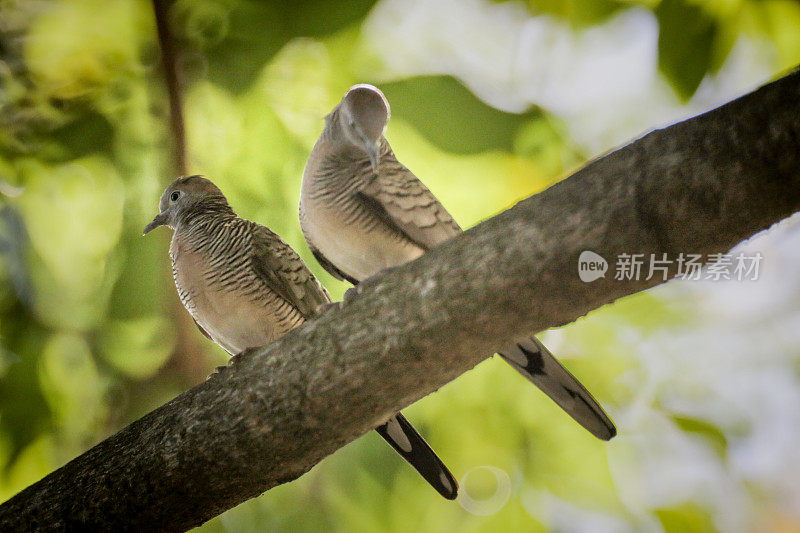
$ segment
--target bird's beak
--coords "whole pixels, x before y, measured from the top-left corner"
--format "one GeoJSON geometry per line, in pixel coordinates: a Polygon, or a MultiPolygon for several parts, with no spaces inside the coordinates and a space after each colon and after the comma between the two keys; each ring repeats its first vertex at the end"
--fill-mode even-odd
{"type": "Polygon", "coordinates": [[[380,148],[378,142],[372,142],[368,144],[367,152],[373,172],[377,174],[380,161],[380,156],[379,152],[380,148]]]}
{"type": "Polygon", "coordinates": [[[143,231],[143,235],[145,235],[152,230],[158,227],[166,224],[167,220],[166,213],[162,212],[155,216],[152,222],[145,227],[143,231]]]}

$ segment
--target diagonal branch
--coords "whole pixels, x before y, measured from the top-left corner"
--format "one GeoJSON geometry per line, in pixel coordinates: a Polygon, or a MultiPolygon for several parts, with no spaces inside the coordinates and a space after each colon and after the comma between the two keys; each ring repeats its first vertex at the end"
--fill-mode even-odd
{"type": "Polygon", "coordinates": [[[593,162],[569,178],[473,228],[417,260],[382,277],[355,300],[291,332],[276,343],[244,353],[217,374],[117,433],[0,506],[0,530],[75,527],[181,530],[194,526],[249,498],[302,475],[323,458],[382,422],[387,416],[439,388],[481,361],[518,333],[563,325],[609,302],[660,283],[659,279],[616,281],[610,276],[587,284],[579,280],[576,267],[579,254],[587,248],[609,259],[624,253],[720,253],[800,209],[800,70],[718,109],[648,135],[593,162]]]}

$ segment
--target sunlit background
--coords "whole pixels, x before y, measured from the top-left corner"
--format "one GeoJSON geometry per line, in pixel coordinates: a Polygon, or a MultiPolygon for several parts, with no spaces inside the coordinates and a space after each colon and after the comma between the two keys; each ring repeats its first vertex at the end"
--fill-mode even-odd
{"type": "MultiPolygon", "coordinates": [[[[336,297],[347,287],[319,269],[302,239],[297,218],[300,176],[325,115],[354,82],[379,84],[393,107],[387,136],[400,159],[424,180],[465,228],[554,183],[591,158],[652,130],[717,106],[778,76],[800,61],[800,3],[788,0],[592,0],[509,2],[478,0],[286,1],[202,0],[174,2],[169,12],[183,88],[189,171],[214,178],[239,214],[271,227],[295,247],[336,297]]],[[[608,409],[621,431],[609,444],[594,439],[506,365],[491,359],[406,411],[460,480],[468,499],[444,501],[373,433],[349,445],[296,481],[239,506],[202,526],[204,531],[593,531],[800,532],[800,224],[791,220],[744,245],[764,257],[758,281],[679,281],[624,299],[542,338],[608,409]]],[[[0,500],[6,499],[135,419],[204,379],[227,356],[197,332],[177,300],[170,276],[167,229],[142,238],[141,229],[157,211],[158,196],[175,175],[166,91],[152,7],[146,0],[1,0],[0,13],[0,500]]]]}

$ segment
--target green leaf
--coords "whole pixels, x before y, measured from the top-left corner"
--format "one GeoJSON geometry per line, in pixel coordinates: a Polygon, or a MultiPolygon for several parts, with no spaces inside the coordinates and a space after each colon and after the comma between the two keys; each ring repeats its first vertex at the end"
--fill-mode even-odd
{"type": "Polygon", "coordinates": [[[535,15],[550,15],[569,22],[573,27],[585,27],[600,24],[622,9],[632,3],[652,4],[655,0],[644,0],[637,2],[610,0],[529,0],[524,3],[531,13],[535,15]]]}
{"type": "Polygon", "coordinates": [[[687,503],[679,506],[668,508],[655,510],[654,513],[661,523],[665,533],[705,533],[718,531],[714,526],[708,511],[695,504],[687,503]]]}
{"type": "Polygon", "coordinates": [[[62,150],[64,160],[70,160],[96,153],[111,154],[115,131],[107,118],[98,113],[89,111],[68,122],[51,133],[52,139],[56,141],[62,150]]]}
{"type": "Polygon", "coordinates": [[[721,456],[726,453],[728,445],[728,440],[724,432],[712,424],[704,420],[682,416],[673,415],[672,419],[682,431],[699,435],[708,441],[721,456]]]}
{"type": "Polygon", "coordinates": [[[449,76],[422,76],[381,84],[381,88],[391,105],[393,117],[399,117],[410,123],[430,141],[445,150],[457,153],[472,153],[490,150],[513,151],[516,138],[520,129],[532,120],[541,116],[541,112],[537,110],[520,114],[505,112],[490,106],[479,99],[457,80],[449,76]]]}
{"type": "Polygon", "coordinates": [[[204,55],[198,59],[206,64],[200,73],[207,74],[212,82],[236,94],[247,88],[264,65],[286,44],[296,37],[317,37],[330,35],[364,18],[374,4],[376,0],[354,0],[342,3],[317,0],[294,2],[287,0],[268,2],[257,0],[226,0],[216,1],[203,0],[178,2],[172,15],[176,33],[198,47],[203,47],[204,55]]]}
{"type": "Polygon", "coordinates": [[[50,410],[41,388],[39,377],[39,358],[46,332],[35,323],[24,311],[20,305],[3,315],[0,325],[4,349],[9,350],[13,359],[7,368],[0,385],[0,433],[7,438],[8,452],[8,462],[3,468],[8,468],[22,450],[41,435],[49,428],[51,420],[50,410]]]}
{"type": "Polygon", "coordinates": [[[774,43],[778,56],[778,69],[789,69],[800,63],[800,13],[800,4],[795,0],[766,0],[754,5],[759,11],[771,39],[774,43]]]}
{"type": "Polygon", "coordinates": [[[711,69],[715,40],[718,30],[718,24],[705,10],[684,0],[663,0],[655,11],[659,24],[658,52],[660,69],[674,89],[681,100],[688,101],[696,91],[705,75],[711,69]]]}

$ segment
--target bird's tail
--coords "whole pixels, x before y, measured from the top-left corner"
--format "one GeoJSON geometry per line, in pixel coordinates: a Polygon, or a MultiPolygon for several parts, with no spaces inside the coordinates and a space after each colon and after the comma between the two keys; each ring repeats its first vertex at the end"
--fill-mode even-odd
{"type": "Polygon", "coordinates": [[[418,471],[423,478],[445,498],[451,500],[456,498],[458,493],[458,484],[448,469],[424,439],[413,427],[402,414],[399,413],[377,428],[377,432],[412,466],[418,471]]]}
{"type": "Polygon", "coordinates": [[[587,390],[553,355],[537,338],[531,337],[500,353],[507,362],[527,379],[533,383],[581,425],[599,439],[608,440],[614,437],[617,431],[614,424],[599,404],[587,390]]]}

